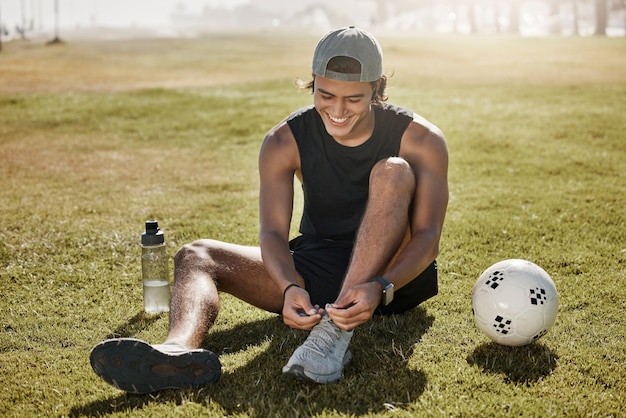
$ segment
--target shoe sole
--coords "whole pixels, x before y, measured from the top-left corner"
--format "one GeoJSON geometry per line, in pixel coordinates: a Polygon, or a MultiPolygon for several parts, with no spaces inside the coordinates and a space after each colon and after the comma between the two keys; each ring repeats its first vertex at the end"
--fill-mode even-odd
{"type": "Polygon", "coordinates": [[[304,367],[300,365],[294,365],[288,368],[286,365],[283,369],[283,373],[292,377],[302,380],[314,382],[314,383],[325,384],[333,383],[339,380],[343,374],[343,368],[349,364],[352,358],[351,350],[347,350],[342,361],[342,369],[335,373],[328,375],[322,375],[313,373],[304,369],[304,367]]]}
{"type": "Polygon", "coordinates": [[[108,383],[126,392],[140,394],[150,393],[166,389],[180,389],[190,387],[199,387],[218,381],[221,373],[221,366],[217,355],[207,350],[189,352],[182,354],[167,354],[155,349],[150,345],[140,340],[132,339],[115,339],[105,341],[95,346],[91,351],[90,362],[95,373],[108,383]]]}

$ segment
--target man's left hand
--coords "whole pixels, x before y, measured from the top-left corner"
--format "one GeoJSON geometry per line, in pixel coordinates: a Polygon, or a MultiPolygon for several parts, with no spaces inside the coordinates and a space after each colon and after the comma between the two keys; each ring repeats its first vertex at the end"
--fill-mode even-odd
{"type": "Polygon", "coordinates": [[[326,305],[326,310],[335,325],[344,330],[349,331],[370,320],[376,307],[380,304],[382,296],[382,292],[378,283],[374,282],[367,282],[356,286],[350,289],[343,294],[332,304],[326,305]]]}

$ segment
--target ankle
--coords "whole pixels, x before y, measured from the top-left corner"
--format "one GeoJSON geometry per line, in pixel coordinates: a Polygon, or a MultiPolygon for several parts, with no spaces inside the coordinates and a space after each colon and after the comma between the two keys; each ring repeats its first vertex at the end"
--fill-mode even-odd
{"type": "Polygon", "coordinates": [[[176,339],[167,339],[162,343],[157,345],[162,346],[176,348],[188,350],[195,348],[196,347],[192,347],[189,345],[180,340],[176,339]]]}

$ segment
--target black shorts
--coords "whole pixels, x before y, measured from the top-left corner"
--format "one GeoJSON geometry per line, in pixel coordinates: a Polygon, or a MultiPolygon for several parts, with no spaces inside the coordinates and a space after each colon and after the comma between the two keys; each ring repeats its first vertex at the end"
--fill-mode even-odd
{"type": "MultiPolygon", "coordinates": [[[[301,274],[305,282],[305,288],[309,294],[313,305],[324,306],[335,301],[339,293],[351,256],[354,241],[339,241],[319,238],[307,235],[303,235],[291,240],[290,246],[296,270],[301,274]]],[[[435,261],[418,276],[402,288],[394,292],[394,300],[387,306],[379,305],[376,312],[382,314],[400,313],[415,307],[438,293],[437,270],[437,265],[435,261]]]]}

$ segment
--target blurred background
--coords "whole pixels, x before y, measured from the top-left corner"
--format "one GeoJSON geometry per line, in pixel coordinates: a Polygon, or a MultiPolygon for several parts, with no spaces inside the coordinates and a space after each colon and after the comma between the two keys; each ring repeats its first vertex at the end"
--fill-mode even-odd
{"type": "Polygon", "coordinates": [[[18,39],[101,38],[148,37],[196,37],[211,32],[233,30],[268,31],[296,29],[318,33],[337,27],[352,24],[376,31],[399,31],[425,33],[494,34],[518,34],[522,36],[626,36],[626,0],[357,0],[77,0],[0,0],[0,15],[1,41],[7,42],[18,39]]]}

